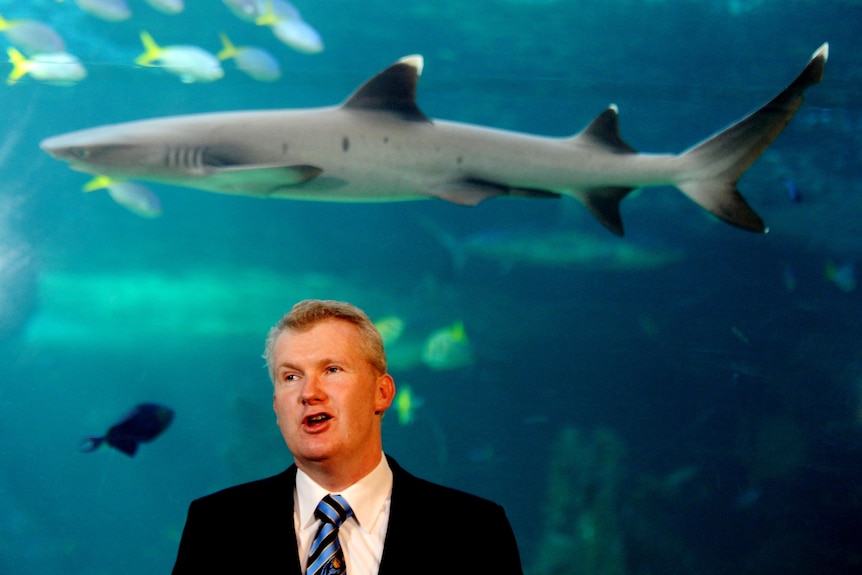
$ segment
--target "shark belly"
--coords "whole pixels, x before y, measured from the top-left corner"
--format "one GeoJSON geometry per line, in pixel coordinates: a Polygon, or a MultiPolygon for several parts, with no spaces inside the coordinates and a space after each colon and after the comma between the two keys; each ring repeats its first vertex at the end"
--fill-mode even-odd
{"type": "Polygon", "coordinates": [[[320,176],[298,185],[279,188],[271,197],[340,201],[403,201],[438,197],[437,191],[465,181],[479,181],[505,188],[538,190],[563,194],[609,185],[634,187],[669,183],[674,177],[673,156],[636,154],[624,155],[586,148],[568,139],[550,138],[452,122],[421,123],[397,121],[387,114],[337,110],[328,122],[311,124],[299,130],[295,140],[305,137],[302,145],[298,145],[296,161],[322,167],[320,176]]]}

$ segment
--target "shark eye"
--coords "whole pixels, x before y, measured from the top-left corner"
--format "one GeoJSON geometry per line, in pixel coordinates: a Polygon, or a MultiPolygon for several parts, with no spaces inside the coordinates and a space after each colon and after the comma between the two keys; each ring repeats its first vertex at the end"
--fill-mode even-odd
{"type": "Polygon", "coordinates": [[[90,156],[90,152],[88,149],[84,148],[76,148],[73,152],[74,156],[79,159],[86,159],[90,156]]]}

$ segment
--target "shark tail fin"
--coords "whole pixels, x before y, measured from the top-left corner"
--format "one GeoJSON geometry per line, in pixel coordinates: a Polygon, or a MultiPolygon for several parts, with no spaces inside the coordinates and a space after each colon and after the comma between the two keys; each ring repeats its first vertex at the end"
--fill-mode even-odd
{"type": "Polygon", "coordinates": [[[162,50],[151,35],[145,31],[140,32],[140,38],[144,48],[144,52],[135,59],[135,64],[145,66],[149,65],[154,61],[160,58],[162,50]]]}
{"type": "Polygon", "coordinates": [[[749,231],[758,232],[768,231],[762,220],[747,203],[736,187],[738,179],[783,130],[803,102],[804,91],[821,80],[828,55],[828,44],[823,44],[814,54],[801,74],[777,96],[753,113],[713,136],[684,152],[678,158],[683,165],[682,172],[685,176],[674,183],[686,196],[718,218],[730,224],[749,231]]]}

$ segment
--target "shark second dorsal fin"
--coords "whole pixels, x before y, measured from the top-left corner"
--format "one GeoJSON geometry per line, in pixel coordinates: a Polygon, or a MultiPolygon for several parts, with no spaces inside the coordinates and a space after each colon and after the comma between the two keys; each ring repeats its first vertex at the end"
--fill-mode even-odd
{"type": "Polygon", "coordinates": [[[362,85],[342,106],[347,109],[356,109],[391,112],[400,116],[406,120],[420,122],[431,122],[417,106],[415,100],[417,83],[423,67],[423,58],[419,55],[412,55],[404,58],[382,71],[362,85]]]}

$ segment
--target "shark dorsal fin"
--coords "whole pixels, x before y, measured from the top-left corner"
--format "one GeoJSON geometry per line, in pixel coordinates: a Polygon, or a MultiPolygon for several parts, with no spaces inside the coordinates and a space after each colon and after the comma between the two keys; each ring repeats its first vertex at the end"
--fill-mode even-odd
{"type": "Polygon", "coordinates": [[[430,122],[417,106],[415,100],[417,83],[423,67],[423,58],[419,54],[403,58],[379,73],[364,84],[343,104],[343,108],[391,112],[409,121],[430,122]]]}
{"type": "Polygon", "coordinates": [[[637,153],[634,149],[622,140],[619,132],[618,115],[618,110],[616,105],[611,105],[591,122],[590,125],[574,138],[583,141],[588,141],[594,144],[614,153],[623,154],[637,153]]]}

